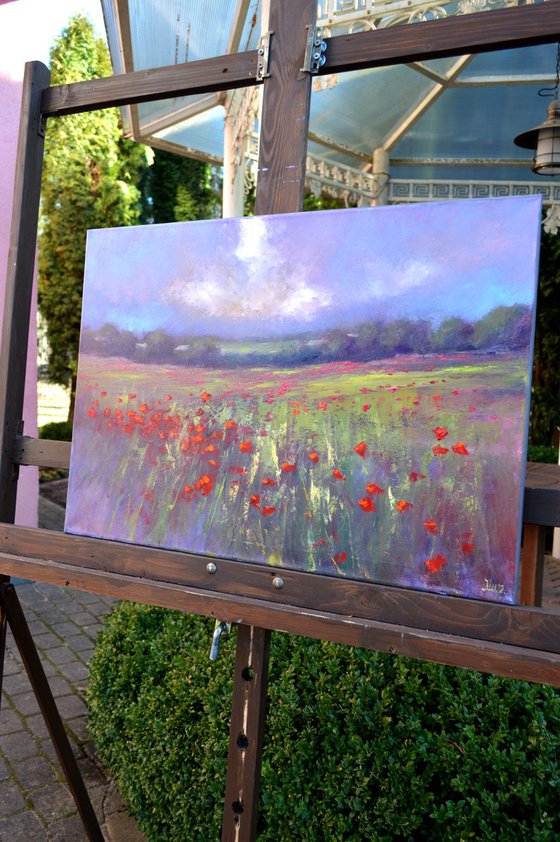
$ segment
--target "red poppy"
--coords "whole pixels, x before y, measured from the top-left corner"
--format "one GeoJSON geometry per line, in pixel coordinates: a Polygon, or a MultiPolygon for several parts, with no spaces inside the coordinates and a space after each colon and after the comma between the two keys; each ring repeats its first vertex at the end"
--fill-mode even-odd
{"type": "Polygon", "coordinates": [[[284,472],[291,472],[295,471],[297,466],[296,464],[292,464],[285,462],[284,461],[281,465],[281,471],[284,472]]]}
{"type": "Polygon", "coordinates": [[[201,490],[203,496],[207,496],[211,492],[213,484],[211,478],[207,475],[201,475],[199,479],[198,479],[193,487],[197,490],[201,490]]]}
{"type": "Polygon", "coordinates": [[[244,453],[251,453],[253,449],[252,447],[252,443],[250,440],[246,440],[238,445],[240,451],[244,453]]]}
{"type": "Polygon", "coordinates": [[[341,480],[345,480],[346,478],[341,472],[339,469],[335,469],[332,474],[332,476],[336,478],[341,480]]]}
{"type": "Polygon", "coordinates": [[[238,425],[236,421],[232,419],[226,421],[225,426],[226,429],[237,429],[238,425]]]}
{"type": "Polygon", "coordinates": [[[276,511],[276,507],[270,506],[263,506],[261,512],[262,515],[265,516],[271,515],[272,513],[276,511]]]}
{"type": "Polygon", "coordinates": [[[413,504],[410,503],[403,500],[401,500],[396,503],[396,507],[399,512],[404,512],[405,510],[413,508],[413,504]]]}
{"type": "Polygon", "coordinates": [[[362,408],[362,411],[366,412],[372,407],[368,404],[364,404],[362,408]]]}
{"type": "Polygon", "coordinates": [[[432,447],[432,448],[434,455],[439,456],[443,455],[449,452],[448,448],[443,447],[439,445],[437,445],[432,447]]]}
{"type": "Polygon", "coordinates": [[[251,495],[250,500],[250,505],[258,509],[260,506],[260,495],[251,495]]]}
{"type": "Polygon", "coordinates": [[[184,492],[187,494],[191,494],[193,490],[193,489],[190,485],[186,484],[184,487],[184,492]]]}
{"type": "Polygon", "coordinates": [[[233,466],[232,465],[229,469],[230,472],[236,474],[244,475],[247,473],[247,469],[243,467],[233,466]]]}
{"type": "Polygon", "coordinates": [[[435,520],[431,519],[427,519],[423,524],[429,533],[435,535],[441,533],[437,525],[435,520]]]}
{"type": "Polygon", "coordinates": [[[346,558],[346,552],[342,551],[339,555],[338,553],[334,556],[333,561],[334,559],[335,564],[342,564],[345,562],[346,558]]]}
{"type": "Polygon", "coordinates": [[[323,411],[327,410],[328,406],[327,402],[325,401],[320,401],[318,404],[318,409],[323,411]]]}
{"type": "Polygon", "coordinates": [[[111,413],[111,410],[108,408],[107,407],[104,411],[104,415],[105,417],[109,417],[111,413]]]}
{"type": "Polygon", "coordinates": [[[101,397],[105,398],[107,396],[107,392],[106,391],[102,391],[101,393],[101,397]]]}
{"type": "Polygon", "coordinates": [[[424,562],[427,572],[432,573],[436,573],[440,571],[447,563],[446,556],[440,553],[437,553],[431,558],[424,562]]]}
{"type": "Polygon", "coordinates": [[[366,486],[366,491],[370,494],[380,494],[384,492],[384,489],[380,487],[375,483],[368,483],[366,486]]]}
{"type": "Polygon", "coordinates": [[[200,396],[201,401],[204,403],[211,399],[212,395],[207,392],[203,392],[200,396]]]}
{"type": "Polygon", "coordinates": [[[363,459],[365,458],[366,450],[367,452],[367,447],[366,443],[363,441],[357,445],[353,448],[356,453],[363,459]]]}
{"type": "Polygon", "coordinates": [[[371,498],[366,497],[359,500],[358,504],[364,512],[372,512],[376,510],[375,504],[371,498]]]}
{"type": "Polygon", "coordinates": [[[461,544],[461,548],[464,553],[468,553],[472,552],[474,548],[474,544],[470,542],[464,542],[462,543],[461,544]]]}
{"type": "Polygon", "coordinates": [[[272,487],[276,485],[275,481],[268,477],[265,477],[262,481],[263,484],[267,486],[272,487]]]}
{"type": "Polygon", "coordinates": [[[313,451],[308,454],[309,458],[313,463],[317,463],[319,461],[319,457],[317,453],[314,451],[313,451]]]}
{"type": "Polygon", "coordinates": [[[444,439],[448,434],[447,428],[438,426],[433,431],[438,441],[444,439]]]}
{"type": "Polygon", "coordinates": [[[92,407],[90,407],[87,411],[88,415],[93,418],[95,418],[97,414],[94,408],[92,407]]]}
{"type": "Polygon", "coordinates": [[[424,479],[427,477],[421,473],[413,472],[408,476],[410,480],[415,483],[416,482],[420,479],[424,479]]]}
{"type": "Polygon", "coordinates": [[[469,452],[463,443],[463,442],[459,441],[456,445],[452,446],[452,451],[459,455],[469,455],[469,452]]]}

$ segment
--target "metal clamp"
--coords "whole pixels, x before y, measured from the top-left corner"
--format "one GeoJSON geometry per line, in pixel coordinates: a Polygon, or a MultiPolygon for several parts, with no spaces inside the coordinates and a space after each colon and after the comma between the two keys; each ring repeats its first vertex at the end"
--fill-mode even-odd
{"type": "Polygon", "coordinates": [[[231,624],[217,620],[213,634],[211,648],[209,657],[211,661],[216,661],[218,656],[220,640],[223,633],[229,633],[231,628],[231,624]]]}
{"type": "Polygon", "coordinates": [[[301,72],[306,72],[312,75],[316,75],[321,67],[326,63],[326,59],[325,52],[327,48],[327,44],[322,38],[322,29],[317,26],[313,26],[307,25],[307,37],[306,50],[304,60],[304,64],[300,69],[301,72]]]}
{"type": "Polygon", "coordinates": [[[270,76],[269,69],[269,62],[270,40],[273,33],[272,31],[267,31],[259,38],[257,53],[258,51],[258,60],[256,77],[257,81],[262,81],[270,76]]]}

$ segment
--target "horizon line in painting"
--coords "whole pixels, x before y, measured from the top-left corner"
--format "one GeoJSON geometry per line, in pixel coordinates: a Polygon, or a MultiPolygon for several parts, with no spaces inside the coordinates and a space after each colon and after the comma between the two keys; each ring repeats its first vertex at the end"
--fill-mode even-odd
{"type": "Polygon", "coordinates": [[[72,533],[361,580],[503,602],[516,602],[517,594],[540,223],[540,196],[341,210],[97,230],[88,233],[77,394],[65,530],[72,533]]]}

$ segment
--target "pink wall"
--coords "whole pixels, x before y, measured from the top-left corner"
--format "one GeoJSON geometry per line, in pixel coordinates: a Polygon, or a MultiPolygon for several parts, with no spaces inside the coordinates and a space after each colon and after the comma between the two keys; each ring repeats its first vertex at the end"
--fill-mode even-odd
{"type": "MultiPolygon", "coordinates": [[[[3,305],[11,219],[13,186],[16,164],[16,154],[23,71],[23,65],[26,60],[24,42],[21,35],[28,23],[22,19],[19,26],[14,30],[14,22],[17,18],[17,3],[0,3],[0,228],[0,317],[3,305]],[[1,44],[3,39],[18,39],[22,42],[21,67],[14,71],[14,67],[6,64],[1,44]]],[[[37,435],[36,342],[35,310],[32,319],[27,367],[27,378],[24,417],[24,433],[33,436],[37,435]]],[[[16,518],[18,524],[37,525],[38,488],[36,468],[21,467],[16,518]]]]}

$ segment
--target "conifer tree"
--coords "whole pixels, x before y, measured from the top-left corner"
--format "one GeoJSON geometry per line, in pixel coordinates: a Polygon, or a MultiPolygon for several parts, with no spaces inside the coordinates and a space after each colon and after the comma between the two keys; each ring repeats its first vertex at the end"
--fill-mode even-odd
{"type": "MultiPolygon", "coordinates": [[[[52,381],[71,387],[74,396],[80,326],[86,233],[87,229],[135,224],[140,219],[141,195],[137,186],[147,162],[145,148],[124,138],[118,110],[114,108],[50,119],[47,126],[42,189],[39,247],[39,308],[46,323],[49,346],[48,376],[52,381]]],[[[84,16],[74,16],[51,48],[50,57],[52,86],[107,76],[112,73],[107,47],[95,36],[92,24],[84,16]]]]}

